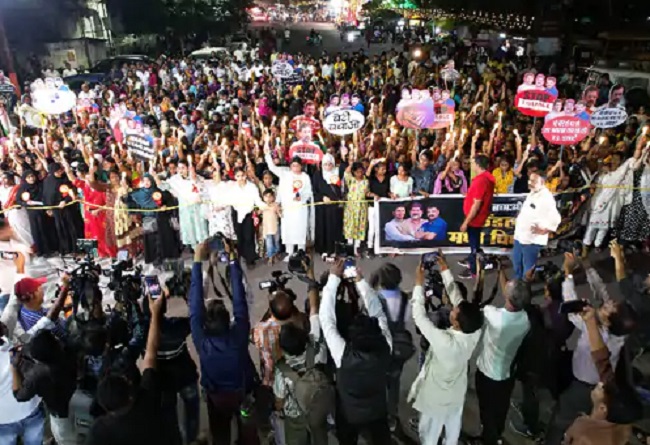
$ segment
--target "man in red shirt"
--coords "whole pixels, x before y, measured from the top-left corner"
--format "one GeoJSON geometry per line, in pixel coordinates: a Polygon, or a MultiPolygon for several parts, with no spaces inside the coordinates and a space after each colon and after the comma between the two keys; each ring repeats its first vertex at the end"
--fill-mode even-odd
{"type": "Polygon", "coordinates": [[[476,252],[480,247],[481,235],[482,229],[491,211],[495,185],[495,179],[492,174],[488,171],[489,159],[486,155],[478,154],[472,159],[473,167],[478,173],[474,178],[464,200],[463,207],[465,219],[460,228],[460,232],[467,232],[470,246],[471,252],[467,259],[458,263],[469,269],[458,276],[464,279],[469,279],[476,275],[476,252]]]}

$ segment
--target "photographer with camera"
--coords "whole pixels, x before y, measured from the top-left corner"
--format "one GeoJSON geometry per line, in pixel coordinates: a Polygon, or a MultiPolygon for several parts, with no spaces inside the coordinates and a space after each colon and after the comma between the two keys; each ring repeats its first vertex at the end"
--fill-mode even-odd
{"type": "Polygon", "coordinates": [[[564,443],[578,443],[605,445],[623,445],[629,442],[632,434],[631,424],[641,418],[643,414],[643,408],[633,387],[614,373],[610,359],[609,349],[604,340],[597,318],[597,310],[588,305],[580,314],[587,332],[592,361],[598,371],[599,383],[590,391],[591,405],[590,415],[582,415],[575,420],[564,435],[564,443]]]}
{"type": "Polygon", "coordinates": [[[157,357],[158,370],[161,384],[163,413],[162,424],[169,428],[170,433],[175,436],[174,443],[180,445],[184,443],[189,444],[194,444],[199,434],[200,414],[200,398],[198,386],[198,374],[196,364],[190,355],[186,339],[192,334],[189,317],[166,317],[166,306],[162,313],[160,341],[157,357]],[[177,407],[179,397],[183,404],[183,415],[182,428],[179,428],[178,408],[177,407]],[[184,434],[185,441],[181,438],[180,429],[184,434]]]}
{"type": "MultiPolygon", "coordinates": [[[[13,394],[17,402],[27,402],[37,396],[41,398],[50,415],[50,428],[58,445],[77,445],[77,439],[74,427],[69,417],[69,404],[76,387],[76,355],[74,350],[61,342],[53,329],[66,300],[68,292],[68,277],[64,276],[61,289],[55,302],[46,315],[37,324],[48,323],[31,337],[24,350],[17,349],[12,360],[13,394]]],[[[37,285],[24,278],[16,284],[16,294],[29,295],[33,296],[41,292],[40,284],[36,290],[27,289],[27,282],[37,285]]]]}
{"type": "Polygon", "coordinates": [[[100,406],[107,413],[95,419],[86,439],[86,445],[140,445],[145,443],[169,445],[173,444],[173,437],[167,434],[168,429],[159,425],[162,416],[160,383],[156,357],[160,339],[160,325],[166,299],[164,294],[154,300],[148,295],[151,318],[148,337],[142,365],[142,376],[138,385],[122,375],[111,372],[100,381],[97,391],[97,399],[100,406]]]}
{"type": "Polygon", "coordinates": [[[482,438],[484,445],[497,445],[500,441],[504,429],[514,383],[514,375],[512,375],[512,365],[520,347],[530,328],[530,324],[528,316],[524,309],[531,301],[530,288],[529,283],[522,280],[513,280],[506,283],[503,278],[504,287],[503,291],[505,302],[504,307],[498,308],[490,303],[483,306],[484,322],[483,335],[479,344],[479,351],[477,359],[476,388],[481,422],[483,426],[482,438]]]}
{"type": "MultiPolygon", "coordinates": [[[[57,319],[68,293],[61,291],[59,297],[46,316],[40,318],[36,324],[27,332],[22,332],[17,336],[18,319],[21,306],[15,292],[10,298],[0,317],[0,443],[15,443],[20,436],[24,445],[41,445],[43,441],[45,413],[41,406],[42,398],[36,395],[20,403],[13,394],[14,376],[12,361],[12,355],[18,349],[11,340],[15,338],[22,342],[27,342],[37,332],[53,325],[52,319],[57,319]]],[[[23,267],[18,267],[19,281],[23,279],[23,267]]]]}
{"type": "Polygon", "coordinates": [[[427,445],[437,444],[444,425],[446,445],[456,445],[461,431],[463,410],[467,388],[467,380],[469,360],[479,341],[483,324],[483,314],[479,305],[464,299],[456,284],[443,255],[439,251],[438,262],[446,291],[453,308],[450,315],[451,328],[440,329],[429,319],[425,306],[425,271],[421,263],[415,271],[415,286],[413,290],[413,317],[417,327],[430,344],[426,354],[425,362],[411,388],[408,399],[413,402],[413,406],[421,415],[419,423],[419,437],[422,444],[427,445]]]}
{"type": "Polygon", "coordinates": [[[309,261],[305,261],[303,266],[307,278],[312,281],[309,287],[308,299],[309,305],[309,329],[296,323],[286,323],[281,326],[279,342],[283,357],[275,364],[273,389],[276,409],[281,410],[284,415],[284,444],[289,445],[328,445],[327,417],[335,410],[335,397],[333,384],[323,370],[327,360],[327,351],[322,339],[319,317],[319,288],[314,276],[313,259],[310,255],[309,261]]]}
{"type": "Polygon", "coordinates": [[[627,335],[633,332],[637,323],[637,314],[627,301],[613,301],[599,275],[588,261],[582,260],[589,284],[594,294],[590,303],[579,299],[576,293],[573,273],[576,263],[576,255],[566,252],[563,266],[565,278],[563,284],[564,303],[561,311],[569,314],[568,318],[581,333],[573,353],[572,366],[574,380],[560,396],[547,429],[545,443],[549,445],[559,445],[566,430],[579,414],[589,410],[592,390],[600,381],[598,370],[592,359],[588,331],[584,321],[579,315],[586,306],[591,305],[596,308],[599,330],[609,352],[609,360],[613,368],[617,367],[622,349],[625,343],[627,335]]]}
{"type": "Polygon", "coordinates": [[[337,290],[344,274],[345,259],[338,259],[330,270],[330,274],[323,293],[319,315],[322,331],[336,368],[337,403],[336,416],[336,432],[339,443],[343,445],[356,444],[360,433],[369,438],[372,445],[387,445],[391,443],[391,437],[387,420],[388,414],[386,393],[388,372],[391,360],[391,347],[392,341],[385,314],[380,301],[374,291],[357,270],[355,281],[365,307],[367,314],[358,314],[346,328],[347,334],[345,339],[337,326],[336,303],[337,290]]]}
{"type": "Polygon", "coordinates": [[[401,270],[389,262],[378,269],[371,277],[371,286],[377,291],[389,324],[393,343],[391,364],[388,375],[387,399],[389,418],[389,426],[392,432],[396,430],[399,418],[398,413],[401,375],[405,363],[414,355],[416,350],[411,333],[405,328],[405,320],[411,317],[412,310],[408,295],[400,289],[402,278],[401,270]]]}
{"type": "Polygon", "coordinates": [[[233,417],[237,418],[239,443],[243,445],[258,445],[259,439],[256,428],[251,422],[244,422],[242,416],[246,413],[255,382],[255,370],[248,351],[248,341],[250,329],[249,311],[243,281],[243,273],[236,252],[228,242],[225,243],[225,250],[229,258],[229,268],[233,298],[232,302],[233,308],[234,323],[231,324],[230,313],[222,301],[214,299],[205,303],[202,272],[202,262],[208,258],[209,246],[207,242],[202,242],[196,246],[192,271],[189,300],[191,333],[199,358],[201,370],[201,385],[207,393],[208,414],[213,445],[231,445],[231,422],[233,417]]]}

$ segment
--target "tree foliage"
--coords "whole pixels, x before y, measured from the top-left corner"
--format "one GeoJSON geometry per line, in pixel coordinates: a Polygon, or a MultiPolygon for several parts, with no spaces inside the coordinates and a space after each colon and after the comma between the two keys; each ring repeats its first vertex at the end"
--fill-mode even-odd
{"type": "Polygon", "coordinates": [[[111,14],[119,19],[125,33],[134,34],[161,34],[169,32],[180,35],[210,31],[214,33],[227,32],[228,28],[223,26],[224,24],[239,25],[245,16],[245,9],[248,4],[248,0],[137,0],[137,8],[134,4],[134,0],[107,0],[108,7],[111,14]]]}

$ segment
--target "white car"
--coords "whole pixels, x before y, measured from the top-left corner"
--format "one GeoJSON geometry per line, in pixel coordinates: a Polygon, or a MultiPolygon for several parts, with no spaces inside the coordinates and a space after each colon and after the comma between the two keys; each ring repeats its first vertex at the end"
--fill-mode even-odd
{"type": "Polygon", "coordinates": [[[230,52],[229,48],[223,47],[206,47],[192,52],[189,57],[196,60],[217,59],[221,59],[227,56],[230,52]]]}

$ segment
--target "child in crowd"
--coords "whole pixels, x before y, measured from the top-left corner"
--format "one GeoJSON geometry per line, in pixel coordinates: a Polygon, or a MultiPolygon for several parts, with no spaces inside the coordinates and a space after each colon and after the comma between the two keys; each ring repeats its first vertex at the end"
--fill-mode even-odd
{"type": "Polygon", "coordinates": [[[262,233],[265,241],[266,251],[266,256],[269,264],[273,264],[279,252],[279,218],[281,211],[280,206],[275,202],[276,198],[275,192],[269,188],[263,192],[263,199],[267,206],[262,211],[262,233]]]}

